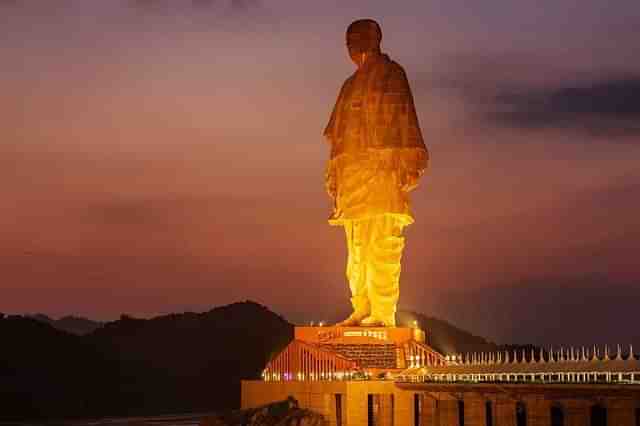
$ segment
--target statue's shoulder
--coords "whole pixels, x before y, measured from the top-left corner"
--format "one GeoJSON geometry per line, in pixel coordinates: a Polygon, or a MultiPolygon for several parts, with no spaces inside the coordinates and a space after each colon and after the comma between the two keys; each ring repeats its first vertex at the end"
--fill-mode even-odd
{"type": "Polygon", "coordinates": [[[408,79],[404,69],[399,63],[390,59],[385,55],[385,60],[381,61],[384,65],[381,73],[378,74],[383,82],[385,90],[396,93],[405,93],[409,91],[408,83],[408,79]]]}
{"type": "Polygon", "coordinates": [[[380,65],[382,68],[382,75],[384,80],[388,82],[402,82],[407,81],[407,76],[405,71],[403,67],[397,62],[391,59],[385,54],[382,61],[380,61],[380,65]]]}
{"type": "Polygon", "coordinates": [[[343,87],[345,87],[350,84],[352,83],[355,78],[355,73],[346,78],[343,84],[343,87]]]}
{"type": "Polygon", "coordinates": [[[392,74],[394,74],[406,77],[406,73],[404,68],[397,62],[393,60],[389,60],[389,69],[392,74]]]}
{"type": "Polygon", "coordinates": [[[382,53],[381,58],[378,62],[378,64],[388,70],[404,73],[404,69],[399,63],[394,60],[390,58],[388,54],[382,53]]]}
{"type": "Polygon", "coordinates": [[[346,79],[343,83],[340,90],[340,93],[343,93],[352,83],[355,77],[355,75],[352,75],[347,78],[346,79]]]}

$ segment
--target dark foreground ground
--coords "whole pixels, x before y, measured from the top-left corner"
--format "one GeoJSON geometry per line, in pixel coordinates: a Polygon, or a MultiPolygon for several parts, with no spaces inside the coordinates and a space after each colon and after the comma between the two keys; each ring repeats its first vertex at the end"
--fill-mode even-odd
{"type": "Polygon", "coordinates": [[[10,422],[0,422],[0,426],[197,426],[201,425],[204,418],[209,418],[213,414],[189,414],[187,415],[171,415],[152,417],[133,417],[115,418],[91,419],[60,421],[10,422]]]}

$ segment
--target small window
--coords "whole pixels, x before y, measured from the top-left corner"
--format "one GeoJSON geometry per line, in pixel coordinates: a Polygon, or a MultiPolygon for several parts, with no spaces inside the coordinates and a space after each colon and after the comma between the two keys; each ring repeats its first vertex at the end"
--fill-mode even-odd
{"type": "Polygon", "coordinates": [[[526,407],[525,403],[519,401],[516,405],[516,425],[519,426],[527,426],[527,418],[526,407]]]}
{"type": "Polygon", "coordinates": [[[551,426],[564,426],[564,412],[561,405],[552,405],[550,409],[551,411],[551,426]]]}
{"type": "Polygon", "coordinates": [[[342,426],[343,422],[342,417],[342,395],[340,394],[335,394],[335,402],[336,422],[336,426],[342,426]]]}
{"type": "Polygon", "coordinates": [[[367,417],[368,423],[367,421],[368,426],[375,426],[375,420],[376,408],[374,405],[374,395],[370,394],[367,397],[367,417]]]}
{"type": "Polygon", "coordinates": [[[597,404],[599,405],[594,405],[591,409],[591,426],[607,426],[607,410],[604,406],[597,404]]]}
{"type": "Polygon", "coordinates": [[[493,406],[492,401],[486,401],[485,406],[485,420],[486,426],[494,426],[493,417],[493,406]]]}

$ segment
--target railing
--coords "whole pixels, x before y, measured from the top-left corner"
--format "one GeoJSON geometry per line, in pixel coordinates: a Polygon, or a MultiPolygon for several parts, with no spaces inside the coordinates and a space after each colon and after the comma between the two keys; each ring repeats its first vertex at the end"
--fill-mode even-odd
{"type": "Polygon", "coordinates": [[[560,371],[556,372],[504,374],[506,373],[486,374],[465,374],[445,373],[435,374],[415,372],[408,374],[402,374],[395,378],[397,382],[425,383],[504,383],[537,384],[601,384],[640,385],[640,371],[636,372],[614,372],[616,371],[604,372],[600,371],[596,372],[591,371],[577,372],[565,372],[560,371]]]}

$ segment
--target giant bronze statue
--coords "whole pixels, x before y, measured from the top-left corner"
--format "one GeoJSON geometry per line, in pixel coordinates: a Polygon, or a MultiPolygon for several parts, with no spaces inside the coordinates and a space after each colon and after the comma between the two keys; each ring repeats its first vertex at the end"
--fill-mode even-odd
{"type": "Polygon", "coordinates": [[[326,189],[334,201],[334,210],[329,220],[330,224],[344,227],[348,246],[348,261],[346,273],[352,296],[353,313],[337,326],[395,326],[395,315],[399,292],[400,263],[404,245],[403,228],[413,222],[408,193],[416,187],[418,180],[428,166],[429,157],[418,123],[411,90],[403,68],[379,50],[383,32],[374,20],[364,19],[353,22],[347,30],[346,39],[349,55],[357,67],[355,73],[344,82],[324,134],[332,148],[326,172],[326,189]]]}

